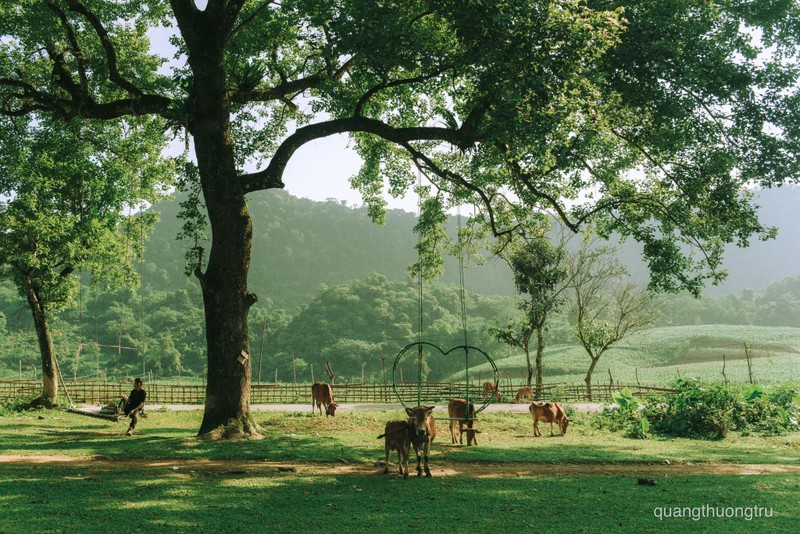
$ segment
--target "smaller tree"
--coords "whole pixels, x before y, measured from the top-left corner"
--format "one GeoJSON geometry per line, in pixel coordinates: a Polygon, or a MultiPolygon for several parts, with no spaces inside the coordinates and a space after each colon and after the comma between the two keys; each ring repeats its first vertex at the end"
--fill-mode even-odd
{"type": "Polygon", "coordinates": [[[538,237],[513,247],[510,252],[497,251],[499,255],[508,263],[512,270],[517,291],[521,295],[528,295],[517,303],[523,318],[517,321],[512,320],[503,328],[491,328],[490,333],[499,341],[522,349],[525,353],[527,370],[527,386],[531,385],[534,368],[531,362],[530,351],[531,339],[535,333],[536,343],[535,370],[536,397],[540,394],[542,386],[542,361],[545,342],[544,337],[548,319],[563,303],[562,293],[567,289],[567,272],[563,264],[565,256],[564,240],[560,241],[557,246],[553,246],[547,237],[538,237]]]}
{"type": "Polygon", "coordinates": [[[626,281],[627,271],[617,258],[617,250],[613,248],[602,248],[591,250],[589,244],[585,244],[579,251],[571,255],[567,262],[571,298],[569,314],[578,340],[591,360],[585,379],[589,400],[592,400],[592,375],[599,360],[606,351],[622,339],[652,323],[657,316],[646,288],[626,281]]]}
{"type": "Polygon", "coordinates": [[[162,182],[169,170],[160,154],[160,126],[152,120],[131,121],[93,126],[62,123],[40,123],[28,118],[5,118],[0,124],[0,195],[7,197],[0,205],[0,278],[10,278],[27,302],[32,314],[42,361],[43,392],[37,402],[49,406],[57,404],[58,388],[58,370],[50,323],[57,313],[73,303],[79,284],[76,274],[80,271],[89,271],[95,280],[110,287],[133,286],[137,281],[132,262],[141,255],[141,235],[152,225],[153,216],[142,213],[130,217],[131,207],[139,207],[158,198],[162,182]]]}

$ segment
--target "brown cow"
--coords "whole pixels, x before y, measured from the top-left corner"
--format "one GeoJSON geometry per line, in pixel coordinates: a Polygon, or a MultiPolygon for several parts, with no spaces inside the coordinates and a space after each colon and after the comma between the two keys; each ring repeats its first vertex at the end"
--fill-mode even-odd
{"type": "Polygon", "coordinates": [[[397,450],[398,454],[398,461],[400,473],[403,474],[404,478],[408,478],[408,465],[410,445],[413,426],[406,420],[394,420],[386,423],[384,434],[378,436],[378,439],[385,438],[385,453],[386,453],[384,474],[389,473],[389,458],[391,450],[397,450]]]}
{"type": "Polygon", "coordinates": [[[483,401],[495,391],[495,384],[491,382],[488,381],[483,383],[483,401]]]}
{"type": "Polygon", "coordinates": [[[531,387],[524,387],[519,389],[515,397],[514,402],[519,403],[524,400],[533,401],[533,396],[531,387]]]}
{"type": "Polygon", "coordinates": [[[417,458],[417,476],[422,476],[422,471],[420,463],[420,448],[423,452],[424,466],[425,477],[431,477],[428,463],[430,446],[437,433],[434,419],[432,415],[433,406],[420,406],[405,409],[409,417],[408,423],[412,428],[411,444],[412,442],[417,458]]]}
{"type": "Polygon", "coordinates": [[[316,407],[322,416],[322,411],[321,406],[325,407],[326,416],[334,416],[338,404],[333,402],[333,391],[330,385],[324,382],[315,382],[312,386],[312,415],[314,412],[316,407]]]}
{"type": "Polygon", "coordinates": [[[556,402],[535,402],[530,405],[529,410],[533,419],[534,436],[541,436],[538,426],[539,420],[551,423],[551,437],[553,434],[553,422],[557,422],[560,427],[562,436],[566,434],[567,429],[569,422],[568,418],[562,405],[556,402]]]}
{"type": "Polygon", "coordinates": [[[464,425],[466,424],[467,446],[474,445],[478,445],[476,437],[478,431],[474,428],[475,410],[473,402],[469,402],[469,419],[466,418],[466,400],[461,398],[454,398],[448,404],[448,414],[450,421],[451,443],[456,444],[455,429],[457,424],[459,428],[459,443],[463,444],[464,425]]]}

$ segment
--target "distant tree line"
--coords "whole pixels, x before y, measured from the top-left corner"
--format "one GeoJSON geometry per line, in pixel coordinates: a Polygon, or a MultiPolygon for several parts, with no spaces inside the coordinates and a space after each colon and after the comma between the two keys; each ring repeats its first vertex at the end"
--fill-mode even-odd
{"type": "MultiPolygon", "coordinates": [[[[406,344],[417,340],[418,318],[417,287],[415,281],[397,282],[375,273],[357,280],[330,286],[321,286],[311,302],[293,310],[255,306],[249,320],[255,382],[258,377],[258,362],[261,355],[262,381],[273,381],[277,368],[279,381],[309,381],[312,365],[317,379],[322,378],[324,361],[330,361],[340,381],[360,379],[363,365],[366,380],[383,380],[383,365],[390,372],[394,357],[406,344]],[[263,356],[260,348],[264,329],[263,356]]],[[[192,285],[170,291],[145,286],[143,304],[140,292],[97,292],[84,284],[77,307],[64,310],[54,322],[54,342],[65,379],[110,375],[117,378],[142,374],[143,369],[157,377],[201,377],[207,364],[200,292],[192,285]],[[77,362],[75,356],[79,342],[140,347],[143,334],[146,345],[144,351],[84,347],[77,362]]],[[[700,300],[684,294],[659,296],[659,326],[678,326],[696,324],[737,324],[797,327],[800,323],[800,277],[786,277],[762,290],[746,290],[741,295],[705,296],[700,300]]],[[[30,311],[9,280],[0,282],[0,377],[18,377],[20,361],[24,378],[33,376],[32,365],[39,367],[40,361],[30,311]]],[[[468,341],[498,360],[520,351],[494,340],[488,333],[491,327],[506,323],[519,313],[515,297],[466,294],[468,341]]],[[[463,343],[458,287],[432,283],[423,287],[423,339],[445,348],[463,343]]],[[[548,346],[576,342],[564,311],[553,316],[546,333],[548,346]]],[[[455,358],[431,359],[428,379],[434,380],[460,370],[463,364],[455,358]]]]}

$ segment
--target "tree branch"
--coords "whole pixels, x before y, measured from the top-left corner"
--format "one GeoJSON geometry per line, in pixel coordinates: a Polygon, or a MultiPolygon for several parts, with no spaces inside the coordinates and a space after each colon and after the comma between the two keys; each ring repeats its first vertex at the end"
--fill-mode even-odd
{"type": "Polygon", "coordinates": [[[564,209],[555,197],[545,192],[540,190],[534,185],[530,175],[523,172],[519,163],[509,157],[509,153],[508,148],[502,145],[498,145],[497,147],[506,160],[506,164],[514,176],[535,196],[545,201],[554,209],[565,226],[575,233],[579,232],[579,226],[570,220],[564,209]]]}
{"type": "Polygon", "coordinates": [[[273,100],[278,100],[285,101],[287,95],[295,95],[304,91],[318,86],[322,80],[322,77],[318,75],[313,75],[306,78],[285,82],[268,90],[232,91],[229,92],[230,101],[243,104],[250,102],[265,102],[273,100]]]}
{"type": "Polygon", "coordinates": [[[354,109],[353,115],[357,117],[362,115],[363,108],[372,96],[381,91],[388,88],[404,85],[409,85],[426,81],[439,75],[450,67],[445,67],[428,74],[410,78],[393,80],[376,85],[367,90],[357,102],[354,109]]]}
{"type": "Polygon", "coordinates": [[[89,93],[87,73],[87,64],[82,50],[79,44],[73,27],[63,10],[48,0],[47,4],[50,9],[55,12],[66,32],[68,40],[72,48],[72,54],[77,58],[81,91],[85,98],[89,98],[89,93]]]}
{"type": "Polygon", "coordinates": [[[266,169],[256,173],[241,175],[240,178],[243,189],[247,193],[265,189],[279,188],[283,186],[282,177],[285,168],[295,151],[308,142],[335,134],[359,132],[369,133],[398,144],[403,145],[413,141],[439,141],[446,142],[463,149],[472,146],[477,140],[461,130],[436,127],[421,127],[397,128],[377,120],[361,117],[350,117],[321,122],[300,128],[287,138],[276,151],[266,169]]]}
{"type": "Polygon", "coordinates": [[[248,25],[264,10],[272,5],[279,3],[275,1],[270,1],[266,2],[257,8],[245,19],[240,23],[231,31],[230,36],[231,38],[242,29],[248,25]]]}
{"type": "Polygon", "coordinates": [[[133,96],[142,96],[143,92],[122,76],[119,69],[116,51],[115,47],[106,29],[98,17],[82,4],[76,0],[67,0],[68,7],[74,12],[83,15],[92,27],[97,35],[105,52],[107,65],[109,72],[109,79],[117,85],[133,96]]]}
{"type": "Polygon", "coordinates": [[[485,191],[471,183],[465,178],[451,171],[439,168],[432,160],[422,153],[413,148],[410,144],[404,142],[403,146],[412,156],[416,160],[424,162],[425,167],[446,181],[455,183],[477,194],[487,211],[489,218],[490,227],[495,237],[510,236],[516,227],[506,230],[499,230],[497,225],[493,207],[492,206],[492,197],[488,196],[485,191]]]}

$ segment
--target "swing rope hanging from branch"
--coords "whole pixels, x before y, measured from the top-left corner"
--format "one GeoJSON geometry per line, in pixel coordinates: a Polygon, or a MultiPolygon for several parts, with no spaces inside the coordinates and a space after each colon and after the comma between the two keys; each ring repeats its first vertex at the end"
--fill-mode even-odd
{"type": "MultiPolygon", "coordinates": [[[[463,344],[444,350],[434,343],[423,341],[423,287],[421,247],[417,246],[420,252],[417,271],[418,315],[418,340],[407,345],[399,352],[394,361],[392,372],[392,386],[394,393],[398,400],[405,409],[411,408],[398,390],[396,376],[398,368],[402,376],[401,360],[409,352],[416,347],[417,359],[417,390],[416,405],[422,405],[422,388],[424,364],[424,349],[439,353],[443,357],[462,350],[464,354],[465,391],[463,396],[467,404],[470,405],[469,358],[471,351],[481,355],[488,361],[493,373],[494,390],[497,390],[499,383],[499,374],[495,363],[485,351],[469,345],[468,338],[467,316],[465,291],[463,251],[461,245],[462,233],[460,207],[457,215],[459,244],[458,251],[460,310],[461,323],[463,334],[463,344]]],[[[486,408],[494,400],[495,396],[491,395],[471,415],[469,410],[465,410],[464,418],[455,418],[456,420],[469,421],[486,408]]],[[[418,189],[422,186],[421,172],[418,176],[418,189]]],[[[420,196],[418,217],[421,217],[421,196],[420,196]]],[[[434,419],[447,420],[452,418],[438,417],[434,419]]],[[[420,234],[418,244],[423,239],[420,234]]]]}

